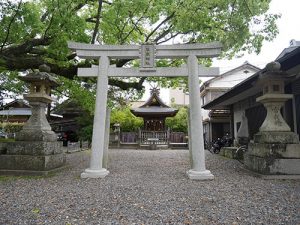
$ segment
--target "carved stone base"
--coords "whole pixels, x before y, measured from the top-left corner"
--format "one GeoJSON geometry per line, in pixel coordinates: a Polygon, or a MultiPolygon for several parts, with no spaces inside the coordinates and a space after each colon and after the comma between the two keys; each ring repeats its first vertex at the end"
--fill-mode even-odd
{"type": "Polygon", "coordinates": [[[248,147],[248,151],[247,154],[253,155],[258,157],[275,158],[299,158],[300,160],[300,144],[294,144],[274,143],[249,143],[248,147]]]}
{"type": "Polygon", "coordinates": [[[297,144],[299,143],[299,140],[298,135],[292,132],[288,132],[272,131],[265,131],[263,132],[258,132],[258,133],[254,135],[254,142],[257,143],[274,143],[297,144]]]}
{"type": "Polygon", "coordinates": [[[264,158],[253,155],[245,154],[244,157],[244,162],[247,169],[266,175],[300,175],[300,159],[273,158],[271,157],[267,158],[264,158]]]}
{"type": "Polygon", "coordinates": [[[16,140],[19,141],[40,141],[53,142],[57,141],[57,136],[53,131],[49,130],[33,130],[35,129],[29,130],[24,129],[17,133],[16,134],[16,140]]]}
{"type": "Polygon", "coordinates": [[[17,142],[12,142],[7,144],[6,149],[7,147],[7,153],[5,154],[12,155],[34,155],[39,156],[50,155],[54,155],[63,153],[63,149],[60,144],[59,142],[49,142],[37,141],[33,142],[29,141],[15,141],[17,142]]]}
{"type": "Polygon", "coordinates": [[[202,171],[189,170],[188,172],[187,170],[187,174],[190,179],[195,180],[212,180],[214,179],[214,175],[208,170],[202,171]]]}
{"type": "Polygon", "coordinates": [[[244,163],[247,169],[257,172],[261,174],[274,175],[282,174],[291,175],[295,175],[300,174],[300,144],[295,144],[273,143],[250,143],[248,147],[248,151],[244,155],[244,163]]]}
{"type": "Polygon", "coordinates": [[[0,156],[0,173],[4,171],[8,172],[13,171],[15,175],[22,175],[27,173],[30,174],[36,174],[41,175],[48,171],[62,167],[65,163],[65,156],[59,142],[45,142],[39,141],[35,142],[27,141],[17,141],[10,143],[6,143],[5,149],[2,149],[2,153],[0,156]]]}
{"type": "Polygon", "coordinates": [[[81,178],[85,179],[86,178],[102,178],[106,177],[109,173],[109,171],[104,168],[97,170],[90,169],[86,169],[82,174],[81,172],[81,178]]]}
{"type": "Polygon", "coordinates": [[[46,171],[54,169],[63,166],[65,162],[65,158],[64,154],[57,154],[55,155],[40,156],[24,155],[0,155],[0,170],[19,170],[38,171],[46,171]]]}

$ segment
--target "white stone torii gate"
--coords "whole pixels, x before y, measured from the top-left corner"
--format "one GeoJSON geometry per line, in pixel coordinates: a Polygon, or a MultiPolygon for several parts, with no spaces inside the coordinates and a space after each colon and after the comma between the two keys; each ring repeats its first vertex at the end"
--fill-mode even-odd
{"type": "Polygon", "coordinates": [[[217,42],[205,44],[189,44],[167,45],[154,45],[150,44],[138,45],[97,45],[68,42],[69,49],[75,50],[78,57],[88,59],[99,59],[99,66],[90,68],[78,68],[78,76],[83,77],[97,77],[97,83],[96,100],[92,142],[92,150],[90,163],[90,167],[81,174],[81,178],[103,178],[110,172],[102,165],[103,154],[105,147],[105,127],[108,84],[108,77],[137,77],[160,76],[172,77],[183,76],[188,76],[190,110],[189,115],[190,124],[189,129],[189,144],[191,163],[191,168],[187,173],[190,179],[205,180],[209,180],[214,178],[210,171],[205,168],[205,157],[203,139],[203,129],[201,111],[199,87],[199,77],[209,77],[219,75],[219,68],[207,68],[198,64],[198,58],[209,58],[218,56],[221,51],[221,44],[217,42]],[[141,59],[141,68],[117,68],[114,66],[110,66],[110,58],[119,59],[141,59]],[[164,58],[170,59],[178,58],[187,59],[187,66],[178,67],[161,67],[155,68],[155,58],[160,59],[164,58]]]}

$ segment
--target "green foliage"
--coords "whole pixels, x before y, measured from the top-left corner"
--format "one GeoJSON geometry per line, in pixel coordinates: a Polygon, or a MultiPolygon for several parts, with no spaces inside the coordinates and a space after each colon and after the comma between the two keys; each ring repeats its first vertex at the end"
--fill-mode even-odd
{"type": "Polygon", "coordinates": [[[55,95],[58,96],[58,101],[61,98],[68,97],[66,98],[72,99],[80,105],[83,109],[88,111],[89,112],[94,112],[94,108],[96,91],[96,85],[91,81],[84,82],[82,81],[78,78],[74,78],[74,80],[70,80],[66,78],[62,77],[59,77],[59,81],[60,85],[55,92],[55,95]]]}
{"type": "Polygon", "coordinates": [[[6,142],[4,143],[9,142],[14,142],[15,140],[16,139],[8,138],[0,138],[0,142],[6,142]]]}
{"type": "Polygon", "coordinates": [[[79,136],[79,140],[85,141],[89,141],[91,144],[92,139],[93,125],[94,124],[89,124],[85,126],[81,128],[80,128],[78,136],[79,136]]]}
{"type": "Polygon", "coordinates": [[[79,140],[92,142],[93,123],[93,115],[87,111],[84,111],[81,115],[81,116],[77,118],[78,123],[80,127],[78,133],[79,140]]]}
{"type": "MultiPolygon", "coordinates": [[[[136,117],[130,112],[130,108],[128,107],[119,107],[117,108],[113,108],[111,112],[110,123],[110,127],[112,128],[114,124],[120,124],[120,127],[122,131],[134,131],[143,126],[143,119],[136,117]]],[[[78,117],[78,122],[80,126],[80,128],[78,133],[80,141],[81,140],[88,141],[92,142],[93,121],[93,115],[88,113],[89,112],[85,112],[81,115],[83,116],[78,117]]]]}
{"type": "Polygon", "coordinates": [[[4,125],[3,123],[4,131],[7,133],[15,133],[21,131],[21,128],[22,130],[24,124],[22,123],[5,123],[4,125]]]}
{"type": "MultiPolygon", "coordinates": [[[[74,80],[70,80],[63,77],[59,77],[58,80],[61,85],[54,91],[54,95],[56,95],[58,100],[62,99],[66,97],[75,101],[85,110],[91,114],[93,114],[95,105],[96,97],[96,84],[95,79],[87,79],[83,80],[79,78],[74,78],[74,80]]],[[[136,100],[142,97],[143,91],[138,91],[134,89],[130,89],[121,91],[119,87],[110,86],[108,92],[108,106],[111,108],[115,108],[122,107],[126,106],[128,102],[136,100]]]]}
{"type": "Polygon", "coordinates": [[[175,117],[170,117],[166,119],[166,126],[172,130],[172,131],[183,132],[187,133],[188,131],[188,109],[185,107],[180,107],[178,112],[175,117]]]}
{"type": "Polygon", "coordinates": [[[134,131],[143,126],[143,119],[138,117],[136,117],[130,112],[130,108],[128,107],[123,107],[125,108],[116,109],[112,110],[111,114],[111,118],[110,121],[111,125],[116,124],[120,124],[121,131],[134,131]]]}
{"type": "Polygon", "coordinates": [[[2,71],[1,73],[1,67],[0,69],[0,95],[1,95],[8,98],[16,98],[16,96],[20,95],[27,91],[27,89],[25,85],[24,86],[24,82],[18,79],[18,72],[16,71],[2,71]]]}
{"type": "MultiPolygon", "coordinates": [[[[272,41],[278,33],[276,22],[280,15],[266,13],[269,7],[270,0],[253,0],[249,1],[241,0],[204,0],[200,1],[190,0],[181,1],[177,0],[116,0],[112,1],[80,0],[48,0],[22,1],[8,0],[0,3],[0,95],[4,95],[2,90],[11,91],[18,94],[24,90],[23,82],[16,82],[15,74],[22,71],[36,69],[43,63],[48,64],[53,72],[60,76],[59,81],[63,84],[57,92],[53,93],[60,97],[64,94],[81,102],[85,109],[92,111],[95,98],[95,79],[74,79],[78,67],[87,67],[98,64],[98,60],[79,59],[68,49],[67,44],[69,40],[86,43],[92,43],[94,32],[96,36],[96,42],[100,44],[137,44],[148,42],[163,44],[169,41],[176,43],[205,43],[219,40],[223,45],[223,56],[231,56],[246,51],[259,53],[264,41],[272,41]],[[100,14],[98,15],[99,2],[102,2],[100,14]]],[[[138,97],[142,91],[143,78],[110,78],[111,87],[109,92],[110,106],[121,106],[138,97]]],[[[173,79],[165,78],[146,78],[151,81],[159,81],[163,87],[186,87],[186,79],[180,78],[173,79]]],[[[157,60],[157,66],[180,66],[185,60],[157,60]]],[[[111,63],[120,66],[137,66],[139,62],[129,62],[121,60],[111,60],[111,63]]],[[[211,60],[200,60],[206,65],[210,64],[211,60]]]]}
{"type": "Polygon", "coordinates": [[[36,208],[32,209],[31,212],[35,214],[39,214],[40,213],[40,209],[36,208]]]}

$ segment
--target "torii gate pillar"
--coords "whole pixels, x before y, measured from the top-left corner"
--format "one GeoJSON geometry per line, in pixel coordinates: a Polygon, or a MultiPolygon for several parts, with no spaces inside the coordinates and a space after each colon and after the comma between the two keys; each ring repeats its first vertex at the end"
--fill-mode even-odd
{"type": "Polygon", "coordinates": [[[205,180],[213,179],[214,177],[210,171],[206,170],[205,163],[204,141],[203,138],[203,128],[201,110],[199,88],[199,80],[198,76],[199,72],[198,60],[195,55],[190,55],[188,58],[188,74],[189,96],[189,100],[190,108],[189,112],[190,138],[189,145],[192,163],[191,161],[191,169],[187,173],[190,179],[205,180]]]}
{"type": "Polygon", "coordinates": [[[107,99],[108,85],[108,76],[107,76],[109,64],[109,58],[106,56],[101,56],[99,62],[97,84],[96,99],[94,121],[93,125],[92,146],[92,150],[91,154],[90,167],[81,174],[81,178],[103,178],[109,174],[109,171],[105,168],[103,168],[103,155],[105,147],[105,136],[106,138],[105,132],[106,110],[107,99]]]}

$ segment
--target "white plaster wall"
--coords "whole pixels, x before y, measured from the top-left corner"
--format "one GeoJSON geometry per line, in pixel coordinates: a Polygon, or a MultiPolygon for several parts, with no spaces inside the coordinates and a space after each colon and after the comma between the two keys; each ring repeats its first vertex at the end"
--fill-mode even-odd
{"type": "MultiPolygon", "coordinates": [[[[211,92],[210,91],[206,93],[204,97],[204,103],[202,104],[206,104],[211,101],[211,92]]],[[[202,101],[202,98],[201,99],[202,101]]]]}
{"type": "Polygon", "coordinates": [[[248,73],[243,72],[246,70],[237,71],[237,72],[233,74],[229,74],[223,77],[221,74],[219,78],[211,82],[209,86],[212,87],[226,87],[230,88],[236,85],[242,81],[246,79],[255,73],[255,71],[251,69],[247,69],[248,73]]]}
{"type": "Polygon", "coordinates": [[[210,110],[208,110],[202,109],[202,113],[201,111],[203,120],[209,119],[209,116],[208,115],[210,110]]]}
{"type": "MultiPolygon", "coordinates": [[[[209,119],[209,115],[208,115],[210,110],[206,110],[202,108],[201,109],[201,111],[203,120],[205,120],[209,119]]],[[[204,104],[208,103],[211,99],[211,92],[207,92],[205,96],[204,97],[204,104]]],[[[201,98],[201,105],[202,107],[203,102],[202,101],[202,96],[201,98]]]]}
{"type": "Polygon", "coordinates": [[[255,102],[255,98],[248,98],[244,100],[245,101],[235,103],[233,106],[234,114],[234,136],[236,139],[237,132],[237,128],[236,123],[242,121],[242,116],[246,109],[253,107],[255,102]]]}
{"type": "Polygon", "coordinates": [[[169,92],[169,102],[171,103],[173,98],[175,100],[175,104],[180,105],[188,105],[189,103],[189,95],[185,94],[183,90],[177,89],[170,89],[169,92]]]}
{"type": "Polygon", "coordinates": [[[241,104],[239,103],[237,103],[233,105],[234,115],[234,137],[236,140],[237,136],[237,123],[242,121],[242,117],[243,113],[245,110],[245,108],[241,106],[241,104]]]}

